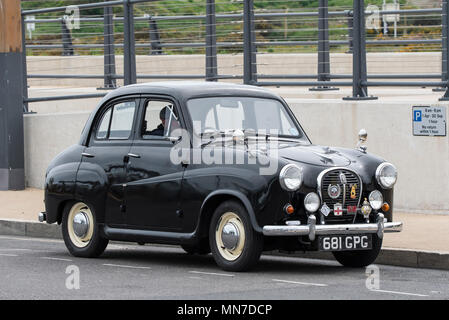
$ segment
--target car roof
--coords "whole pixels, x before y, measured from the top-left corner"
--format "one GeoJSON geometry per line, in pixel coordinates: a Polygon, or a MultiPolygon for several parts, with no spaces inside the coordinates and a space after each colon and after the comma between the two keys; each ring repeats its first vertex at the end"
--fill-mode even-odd
{"type": "Polygon", "coordinates": [[[253,96],[279,99],[280,97],[276,94],[266,89],[254,86],[219,82],[193,81],[168,81],[164,82],[155,82],[135,84],[121,87],[111,92],[105,96],[104,100],[108,100],[115,97],[131,94],[157,94],[174,96],[180,100],[186,101],[186,100],[197,97],[201,97],[223,95],[253,96]]]}
{"type": "Polygon", "coordinates": [[[246,85],[218,82],[194,81],[168,81],[164,82],[155,82],[135,84],[121,87],[110,92],[100,101],[95,109],[91,114],[82,132],[80,140],[80,145],[86,145],[89,133],[95,116],[105,103],[113,99],[133,95],[157,95],[170,96],[175,98],[182,104],[188,100],[193,98],[221,96],[236,96],[249,97],[268,98],[282,100],[279,95],[266,89],[250,85],[246,85]]]}

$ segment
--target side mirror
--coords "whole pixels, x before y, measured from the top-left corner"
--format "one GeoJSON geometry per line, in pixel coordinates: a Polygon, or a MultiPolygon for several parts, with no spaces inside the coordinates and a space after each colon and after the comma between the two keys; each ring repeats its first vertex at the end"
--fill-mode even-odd
{"type": "Polygon", "coordinates": [[[367,140],[367,134],[368,136],[366,129],[362,128],[359,132],[358,134],[359,140],[359,141],[364,142],[367,140]]]}
{"type": "Polygon", "coordinates": [[[362,128],[359,132],[358,135],[359,141],[358,139],[357,149],[362,152],[366,153],[367,147],[363,145],[361,145],[365,142],[366,142],[368,134],[367,133],[366,129],[362,128]]]}

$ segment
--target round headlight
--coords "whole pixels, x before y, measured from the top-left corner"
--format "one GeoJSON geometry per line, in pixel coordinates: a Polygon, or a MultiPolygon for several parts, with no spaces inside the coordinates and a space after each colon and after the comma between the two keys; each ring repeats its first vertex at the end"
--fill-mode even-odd
{"type": "Polygon", "coordinates": [[[317,211],[319,209],[320,203],[320,199],[318,195],[316,193],[312,192],[310,193],[308,193],[304,199],[304,205],[307,211],[312,213],[317,211]]]}
{"type": "Polygon", "coordinates": [[[390,189],[393,187],[397,180],[397,170],[395,166],[389,163],[386,162],[379,165],[376,170],[376,179],[377,181],[383,188],[390,189]]]}
{"type": "Polygon", "coordinates": [[[301,187],[303,180],[302,168],[301,168],[294,164],[289,164],[285,166],[284,166],[280,172],[280,175],[279,180],[282,187],[284,189],[288,191],[295,191],[299,189],[301,187]]]}
{"type": "Polygon", "coordinates": [[[376,190],[373,190],[369,195],[369,202],[371,206],[374,210],[378,210],[382,207],[383,201],[383,197],[380,191],[376,190]]]}

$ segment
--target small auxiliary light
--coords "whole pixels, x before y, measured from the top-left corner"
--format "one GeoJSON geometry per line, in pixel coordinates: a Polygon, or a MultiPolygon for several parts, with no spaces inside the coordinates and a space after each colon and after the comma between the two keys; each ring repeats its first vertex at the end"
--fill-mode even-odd
{"type": "Polygon", "coordinates": [[[294,213],[294,207],[290,204],[289,203],[285,205],[284,208],[285,213],[289,214],[290,215],[294,213]]]}
{"type": "Polygon", "coordinates": [[[383,203],[382,207],[382,211],[387,212],[390,210],[390,207],[388,203],[386,202],[384,203],[383,203]]]}

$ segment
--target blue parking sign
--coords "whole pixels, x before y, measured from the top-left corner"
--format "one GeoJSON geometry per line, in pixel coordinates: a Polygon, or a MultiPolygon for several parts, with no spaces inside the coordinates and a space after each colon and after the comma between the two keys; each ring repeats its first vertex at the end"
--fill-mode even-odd
{"type": "Polygon", "coordinates": [[[417,122],[421,122],[422,120],[422,111],[420,110],[414,110],[414,115],[413,119],[414,117],[413,121],[417,122]]]}

